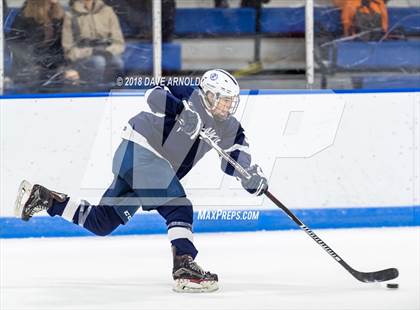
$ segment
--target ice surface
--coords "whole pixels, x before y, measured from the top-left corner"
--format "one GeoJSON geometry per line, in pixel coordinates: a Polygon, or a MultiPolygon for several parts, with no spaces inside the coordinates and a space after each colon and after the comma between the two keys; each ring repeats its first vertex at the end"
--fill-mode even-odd
{"type": "Polygon", "coordinates": [[[318,230],[318,235],[352,266],[361,271],[372,271],[395,266],[400,269],[400,277],[393,281],[401,284],[398,290],[385,289],[384,285],[360,283],[351,276],[313,241],[301,231],[201,234],[195,235],[195,242],[200,251],[197,261],[205,268],[219,274],[221,288],[218,292],[206,294],[178,294],[171,291],[171,259],[168,241],[164,235],[143,236],[30,239],[0,239],[1,261],[1,309],[198,309],[399,309],[420,309],[419,295],[420,291],[420,227],[413,228],[326,230],[318,230]]]}

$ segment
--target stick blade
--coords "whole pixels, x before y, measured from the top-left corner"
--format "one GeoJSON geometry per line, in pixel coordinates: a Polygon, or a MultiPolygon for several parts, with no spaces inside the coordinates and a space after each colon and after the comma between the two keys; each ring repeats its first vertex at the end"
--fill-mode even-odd
{"type": "Polygon", "coordinates": [[[373,282],[382,282],[391,280],[396,278],[400,275],[398,269],[394,268],[388,268],[390,269],[386,269],[374,272],[357,272],[359,271],[352,272],[353,276],[357,279],[362,282],[368,283],[373,282]]]}

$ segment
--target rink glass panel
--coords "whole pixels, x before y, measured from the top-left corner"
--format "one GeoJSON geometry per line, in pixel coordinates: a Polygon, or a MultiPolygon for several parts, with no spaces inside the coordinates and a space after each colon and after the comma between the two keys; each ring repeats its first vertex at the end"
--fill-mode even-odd
{"type": "Polygon", "coordinates": [[[420,59],[419,55],[420,49],[419,39],[420,35],[420,4],[416,1],[390,0],[385,2],[385,11],[377,6],[372,8],[373,12],[381,12],[379,16],[380,20],[369,28],[353,10],[360,11],[359,6],[350,4],[354,1],[333,0],[335,6],[323,6],[325,1],[316,0],[315,17],[315,57],[319,87],[323,88],[370,89],[387,89],[416,88],[420,87],[420,59]]]}
{"type": "MultiPolygon", "coordinates": [[[[272,0],[258,8],[243,8],[240,1],[228,0],[229,8],[214,8],[214,1],[180,0],[172,2],[165,0],[162,6],[163,45],[162,56],[163,77],[198,77],[209,68],[222,68],[231,72],[237,77],[243,89],[281,89],[328,88],[341,89],[376,88],[415,88],[420,86],[420,6],[417,1],[391,0],[387,2],[388,22],[387,31],[372,31],[379,35],[362,35],[344,36],[342,7],[345,1],[335,0],[314,0],[314,52],[315,78],[313,85],[308,85],[306,79],[305,0],[272,0]]],[[[9,12],[4,15],[5,42],[4,59],[4,86],[6,94],[37,93],[60,93],[101,92],[117,88],[144,89],[151,86],[144,81],[153,76],[152,23],[151,6],[144,4],[143,11],[125,8],[117,1],[108,0],[115,10],[125,39],[125,50],[121,57],[124,64],[122,71],[108,74],[107,78],[83,76],[74,80],[73,65],[63,64],[56,66],[46,74],[38,71],[38,66],[33,65],[37,57],[42,57],[43,66],[49,67],[49,59],[36,54],[37,42],[16,44],[16,33],[12,27],[23,1],[8,1],[9,12]]],[[[69,1],[60,1],[65,10],[69,11],[69,1]]]]}

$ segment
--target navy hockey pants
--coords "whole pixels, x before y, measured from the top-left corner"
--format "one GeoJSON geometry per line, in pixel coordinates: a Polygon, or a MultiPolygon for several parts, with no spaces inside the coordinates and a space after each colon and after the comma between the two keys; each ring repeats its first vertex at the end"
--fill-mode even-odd
{"type": "Polygon", "coordinates": [[[72,222],[85,228],[97,235],[104,236],[109,234],[121,224],[126,224],[140,207],[147,211],[156,209],[166,221],[170,241],[175,247],[178,255],[189,254],[195,257],[197,252],[192,242],[193,209],[177,176],[169,162],[143,147],[130,141],[123,140],[116,152],[113,161],[114,180],[110,186],[105,192],[99,204],[94,206],[85,201],[77,202],[67,201],[63,203],[56,202],[48,211],[51,216],[58,215],[62,216],[66,214],[72,222]]]}

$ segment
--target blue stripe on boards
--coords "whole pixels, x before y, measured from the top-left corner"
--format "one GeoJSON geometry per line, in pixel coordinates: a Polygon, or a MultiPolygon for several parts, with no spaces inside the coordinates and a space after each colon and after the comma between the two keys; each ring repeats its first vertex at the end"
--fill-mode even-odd
{"type": "MultiPolygon", "coordinates": [[[[410,206],[406,207],[383,207],[312,209],[302,209],[294,210],[295,214],[309,227],[315,229],[349,228],[384,227],[415,226],[420,226],[420,206],[410,206]]],[[[214,211],[206,210],[206,216],[195,211],[194,218],[194,232],[226,232],[297,229],[297,225],[280,210],[241,210],[243,216],[245,211],[248,219],[236,218],[238,210],[222,210],[214,211]]],[[[28,222],[24,222],[19,219],[4,216],[0,220],[0,238],[52,237],[92,236],[83,228],[57,217],[35,217],[28,222]]],[[[120,226],[111,235],[161,234],[166,233],[166,226],[163,219],[157,213],[140,212],[124,226],[120,226]]]]}
{"type": "MultiPolygon", "coordinates": [[[[404,89],[360,89],[338,90],[331,89],[309,90],[267,90],[262,89],[260,90],[242,90],[240,95],[249,95],[253,96],[258,95],[290,95],[303,94],[307,95],[330,94],[349,94],[372,93],[403,93],[420,92],[420,88],[408,88],[404,89]]],[[[122,91],[124,90],[110,93],[105,92],[93,93],[61,93],[53,94],[55,93],[47,94],[12,94],[0,96],[0,100],[5,99],[29,99],[52,98],[88,98],[107,97],[111,96],[116,97],[127,97],[144,96],[145,90],[133,91],[122,91]]]]}

